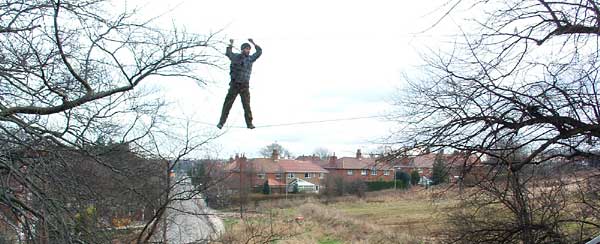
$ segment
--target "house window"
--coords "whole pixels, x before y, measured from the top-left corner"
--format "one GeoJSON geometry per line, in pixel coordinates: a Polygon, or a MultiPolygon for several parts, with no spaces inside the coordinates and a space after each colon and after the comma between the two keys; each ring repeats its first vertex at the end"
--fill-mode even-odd
{"type": "Polygon", "coordinates": [[[307,178],[311,178],[311,173],[305,173],[304,177],[307,178]]]}
{"type": "Polygon", "coordinates": [[[277,179],[281,179],[282,178],[282,174],[281,173],[277,173],[276,175],[275,173],[275,178],[277,179]]]}
{"type": "Polygon", "coordinates": [[[353,170],[347,170],[347,175],[353,175],[353,170]]]}
{"type": "Polygon", "coordinates": [[[390,175],[389,170],[384,170],[384,174],[385,176],[389,176],[390,175]]]}
{"type": "Polygon", "coordinates": [[[259,179],[265,179],[265,174],[263,173],[258,173],[257,175],[259,179]]]}
{"type": "Polygon", "coordinates": [[[294,173],[288,173],[288,178],[293,179],[294,177],[294,173]]]}
{"type": "Polygon", "coordinates": [[[374,166],[371,170],[371,175],[376,176],[377,175],[377,171],[375,167],[374,166]]]}
{"type": "Polygon", "coordinates": [[[362,169],[361,171],[361,175],[365,176],[369,173],[366,172],[369,170],[365,169],[362,169]]]}
{"type": "Polygon", "coordinates": [[[323,179],[325,174],[323,173],[319,173],[319,178],[322,179],[323,179]]]}

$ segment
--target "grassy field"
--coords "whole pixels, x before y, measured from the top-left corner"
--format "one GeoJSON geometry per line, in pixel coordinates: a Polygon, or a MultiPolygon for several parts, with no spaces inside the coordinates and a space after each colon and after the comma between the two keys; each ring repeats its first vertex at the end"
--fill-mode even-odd
{"type": "Polygon", "coordinates": [[[443,214],[455,201],[446,199],[438,199],[432,201],[432,192],[417,188],[408,191],[384,191],[369,193],[366,198],[347,197],[337,198],[333,203],[325,204],[315,199],[280,200],[263,202],[256,206],[256,213],[251,215],[243,221],[233,217],[226,219],[227,227],[227,232],[224,236],[224,242],[235,243],[313,243],[327,244],[348,243],[434,243],[436,238],[442,231],[444,225],[443,214]]]}
{"type": "Polygon", "coordinates": [[[377,201],[370,200],[353,202],[348,203],[344,202],[333,204],[332,207],[341,211],[347,216],[365,220],[387,228],[393,231],[399,232],[418,237],[426,237],[435,234],[443,227],[443,216],[439,213],[444,213],[443,210],[449,207],[451,202],[447,200],[434,202],[430,200],[425,196],[417,197],[402,197],[401,195],[395,198],[389,196],[388,199],[377,201]]]}

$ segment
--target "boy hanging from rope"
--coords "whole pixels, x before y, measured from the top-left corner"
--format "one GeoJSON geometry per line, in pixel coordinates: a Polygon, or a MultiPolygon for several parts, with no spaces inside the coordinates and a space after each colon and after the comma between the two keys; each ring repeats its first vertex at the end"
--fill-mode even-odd
{"type": "Polygon", "coordinates": [[[252,38],[248,39],[248,41],[257,48],[254,54],[250,55],[251,45],[247,43],[243,43],[241,46],[241,53],[233,53],[232,51],[234,39],[230,39],[230,43],[226,50],[226,56],[231,60],[230,69],[230,78],[229,89],[224,102],[221,115],[220,120],[217,126],[220,130],[226,122],[230,110],[238,94],[240,94],[243,107],[246,124],[248,129],[254,129],[255,127],[252,123],[252,115],[250,107],[250,103],[249,82],[253,63],[261,56],[262,52],[261,47],[255,44],[252,38]]]}

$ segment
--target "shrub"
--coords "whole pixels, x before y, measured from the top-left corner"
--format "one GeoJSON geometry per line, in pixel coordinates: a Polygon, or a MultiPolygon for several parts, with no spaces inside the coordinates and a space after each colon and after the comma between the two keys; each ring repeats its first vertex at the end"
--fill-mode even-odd
{"type": "Polygon", "coordinates": [[[411,185],[416,185],[418,184],[420,179],[420,175],[418,171],[414,170],[411,173],[410,177],[411,185]]]}
{"type": "MultiPolygon", "coordinates": [[[[385,189],[390,189],[394,188],[394,181],[377,181],[375,182],[368,182],[366,183],[368,192],[369,191],[377,191],[385,189]]],[[[403,189],[407,188],[408,184],[401,180],[396,180],[396,185],[395,185],[397,189],[403,189]]]]}
{"type": "Polygon", "coordinates": [[[366,183],[362,180],[359,179],[349,182],[348,193],[356,196],[361,198],[365,196],[365,192],[367,191],[367,187],[366,183]]]}
{"type": "Polygon", "coordinates": [[[263,194],[267,195],[271,194],[271,190],[267,179],[267,181],[264,182],[262,192],[263,194]]]}
{"type": "Polygon", "coordinates": [[[446,183],[448,180],[448,174],[444,160],[440,159],[441,158],[436,158],[435,163],[434,161],[432,172],[432,176],[431,180],[433,185],[437,185],[439,184],[446,183]]]}
{"type": "Polygon", "coordinates": [[[396,174],[396,180],[401,181],[404,187],[408,187],[411,183],[411,178],[410,174],[407,173],[402,171],[397,171],[396,174]]]}

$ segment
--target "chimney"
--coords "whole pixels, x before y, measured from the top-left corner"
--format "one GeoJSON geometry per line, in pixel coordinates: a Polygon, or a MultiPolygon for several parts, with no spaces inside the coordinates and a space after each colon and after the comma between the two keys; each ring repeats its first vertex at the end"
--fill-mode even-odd
{"type": "Polygon", "coordinates": [[[279,153],[277,149],[274,149],[272,155],[271,159],[272,158],[275,162],[276,161],[279,159],[279,153]]]}
{"type": "Polygon", "coordinates": [[[357,159],[361,159],[362,158],[362,154],[360,149],[357,149],[356,156],[357,159]]]}
{"type": "Polygon", "coordinates": [[[337,157],[335,155],[335,151],[332,156],[329,157],[329,164],[331,165],[335,165],[336,161],[337,161],[337,157]]]}
{"type": "Polygon", "coordinates": [[[245,171],[247,166],[247,160],[245,156],[243,154],[240,158],[240,156],[236,154],[236,161],[240,170],[240,172],[245,171]]]}

